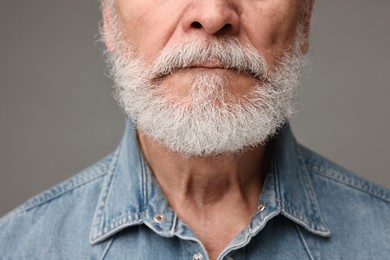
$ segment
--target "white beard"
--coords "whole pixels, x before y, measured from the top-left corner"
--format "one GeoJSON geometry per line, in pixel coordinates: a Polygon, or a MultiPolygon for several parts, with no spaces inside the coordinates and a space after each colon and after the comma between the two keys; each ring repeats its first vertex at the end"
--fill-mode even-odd
{"type": "Polygon", "coordinates": [[[174,152],[178,152],[184,156],[211,156],[223,153],[237,153],[264,143],[271,137],[276,134],[279,129],[293,113],[302,65],[298,44],[285,54],[279,61],[272,72],[268,71],[264,58],[255,49],[239,44],[237,40],[227,39],[210,42],[188,41],[175,48],[163,51],[153,64],[148,67],[129,50],[129,46],[122,42],[108,55],[108,61],[111,66],[111,75],[116,84],[116,97],[125,112],[139,129],[153,140],[174,152]],[[201,73],[195,76],[189,86],[189,102],[181,102],[173,97],[161,86],[166,76],[192,64],[198,64],[210,60],[217,61],[226,68],[234,69],[239,72],[251,76],[256,84],[250,92],[244,97],[234,100],[227,86],[226,78],[220,73],[201,73]]]}

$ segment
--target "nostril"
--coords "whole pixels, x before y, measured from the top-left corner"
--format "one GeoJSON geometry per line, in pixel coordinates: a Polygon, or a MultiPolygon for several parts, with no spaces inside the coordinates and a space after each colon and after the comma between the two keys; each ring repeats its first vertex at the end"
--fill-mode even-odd
{"type": "Polygon", "coordinates": [[[225,24],[222,28],[221,30],[223,31],[227,31],[231,30],[233,26],[231,25],[233,24],[227,23],[229,24],[225,24]]]}
{"type": "Polygon", "coordinates": [[[203,28],[202,27],[202,26],[199,22],[195,21],[196,22],[192,22],[191,26],[192,24],[192,28],[193,27],[197,29],[203,28]]]}

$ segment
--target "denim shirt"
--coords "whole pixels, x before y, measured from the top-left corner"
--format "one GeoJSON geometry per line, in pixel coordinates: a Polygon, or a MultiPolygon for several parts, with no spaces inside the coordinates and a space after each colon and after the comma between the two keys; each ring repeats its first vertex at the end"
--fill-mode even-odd
{"type": "MultiPolygon", "coordinates": [[[[169,206],[140,152],[132,124],[128,123],[125,135],[117,150],[112,154],[69,180],[33,198],[0,220],[0,259],[184,259],[204,260],[209,258],[205,248],[193,232],[169,206]]],[[[271,166],[258,201],[259,206],[249,225],[228,244],[217,259],[390,259],[390,191],[377,186],[347,171],[296,143],[287,123],[275,139],[271,166]]]]}

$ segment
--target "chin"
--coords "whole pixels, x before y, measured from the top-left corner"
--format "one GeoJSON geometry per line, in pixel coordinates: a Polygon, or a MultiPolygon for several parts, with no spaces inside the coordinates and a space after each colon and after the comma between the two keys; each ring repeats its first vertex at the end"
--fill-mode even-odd
{"type": "Polygon", "coordinates": [[[259,82],[247,75],[238,72],[234,70],[220,69],[192,69],[190,70],[182,70],[167,76],[159,81],[156,87],[160,88],[161,92],[174,102],[180,103],[180,105],[196,105],[197,101],[207,106],[212,104],[218,107],[223,103],[242,103],[254,89],[260,85],[259,82]]]}

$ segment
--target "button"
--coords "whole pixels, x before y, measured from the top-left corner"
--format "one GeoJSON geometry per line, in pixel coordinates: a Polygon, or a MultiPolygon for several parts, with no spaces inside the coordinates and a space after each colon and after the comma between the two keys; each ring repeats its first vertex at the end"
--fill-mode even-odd
{"type": "Polygon", "coordinates": [[[161,224],[162,222],[163,224],[166,220],[166,215],[164,214],[156,214],[154,217],[154,221],[161,224]]]}
{"type": "Polygon", "coordinates": [[[264,202],[260,202],[260,204],[259,204],[256,212],[259,213],[263,212],[264,211],[266,207],[266,203],[264,202]]]}
{"type": "Polygon", "coordinates": [[[200,253],[196,253],[195,255],[194,253],[193,260],[203,260],[203,255],[200,253]]]}

